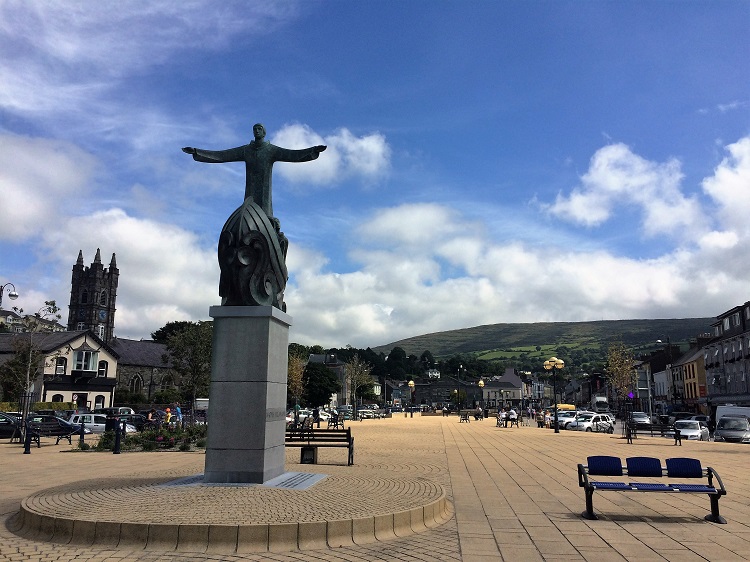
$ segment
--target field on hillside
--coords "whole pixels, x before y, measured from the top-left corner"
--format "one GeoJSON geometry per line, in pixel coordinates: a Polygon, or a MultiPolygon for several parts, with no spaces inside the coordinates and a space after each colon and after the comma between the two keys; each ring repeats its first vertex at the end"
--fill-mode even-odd
{"type": "Polygon", "coordinates": [[[668,339],[674,344],[682,343],[684,349],[690,340],[710,331],[715,318],[692,318],[686,319],[625,320],[609,321],[511,324],[494,324],[422,335],[371,348],[377,352],[389,353],[396,346],[403,348],[407,354],[421,355],[427,349],[437,358],[445,358],[460,354],[469,354],[485,360],[499,359],[504,360],[523,357],[534,360],[548,357],[562,347],[581,355],[606,349],[610,342],[621,341],[633,349],[647,350],[658,348],[657,340],[662,340],[664,346],[668,339]]]}

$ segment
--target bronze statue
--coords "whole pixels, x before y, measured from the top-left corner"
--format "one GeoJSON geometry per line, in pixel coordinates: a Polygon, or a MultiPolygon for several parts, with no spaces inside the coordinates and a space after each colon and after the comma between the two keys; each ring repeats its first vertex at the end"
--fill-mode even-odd
{"type": "Polygon", "coordinates": [[[288,242],[280,228],[280,222],[273,216],[272,203],[272,168],[274,162],[304,162],[316,159],[327,147],[322,145],[296,150],[282,148],[265,141],[265,127],[259,123],[253,126],[254,140],[249,144],[225,150],[214,151],[185,147],[181,149],[199,162],[218,163],[244,161],[246,169],[245,201],[229,218],[223,227],[219,242],[219,263],[221,270],[219,293],[222,298],[222,305],[230,306],[243,305],[271,305],[284,310],[283,293],[287,278],[285,261],[288,242]]]}

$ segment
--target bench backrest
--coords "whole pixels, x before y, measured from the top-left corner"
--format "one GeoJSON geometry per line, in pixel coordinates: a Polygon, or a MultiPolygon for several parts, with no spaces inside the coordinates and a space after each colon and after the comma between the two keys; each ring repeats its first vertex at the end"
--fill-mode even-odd
{"type": "Polygon", "coordinates": [[[668,475],[669,477],[686,478],[701,478],[704,476],[700,461],[698,459],[688,458],[671,458],[666,460],[666,464],[668,475]]]}
{"type": "Polygon", "coordinates": [[[622,476],[623,474],[621,461],[619,457],[609,456],[588,456],[587,461],[588,472],[590,475],[613,476],[622,476]]]}
{"type": "Polygon", "coordinates": [[[626,459],[627,468],[629,476],[644,477],[661,477],[663,473],[660,460],[656,458],[648,457],[631,457],[626,459]]]}

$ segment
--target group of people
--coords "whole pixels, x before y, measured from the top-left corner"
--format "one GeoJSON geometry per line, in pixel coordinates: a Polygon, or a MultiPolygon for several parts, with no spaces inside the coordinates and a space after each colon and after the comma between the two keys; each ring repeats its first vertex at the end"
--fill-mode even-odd
{"type": "Polygon", "coordinates": [[[183,418],[180,403],[176,402],[172,406],[165,409],[163,414],[153,408],[149,411],[146,417],[146,425],[157,428],[164,426],[168,427],[181,426],[183,418]]]}
{"type": "Polygon", "coordinates": [[[498,411],[497,416],[497,427],[506,427],[515,425],[518,426],[519,420],[519,416],[517,411],[513,407],[507,410],[503,408],[498,411]]]}
{"type": "Polygon", "coordinates": [[[549,429],[552,425],[552,413],[548,410],[543,410],[532,410],[532,416],[535,420],[539,428],[545,428],[549,429]]]}

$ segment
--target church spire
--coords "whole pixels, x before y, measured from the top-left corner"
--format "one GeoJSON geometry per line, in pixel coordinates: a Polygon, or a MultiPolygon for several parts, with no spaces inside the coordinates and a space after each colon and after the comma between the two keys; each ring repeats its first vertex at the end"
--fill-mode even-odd
{"type": "Polygon", "coordinates": [[[100,250],[98,247],[97,249],[94,261],[93,263],[96,264],[101,264],[101,259],[100,250]]]}
{"type": "Polygon", "coordinates": [[[116,261],[115,253],[113,253],[112,256],[111,261],[109,266],[110,270],[115,269],[117,268],[116,261]]]}
{"type": "Polygon", "coordinates": [[[82,250],[79,250],[79,252],[76,264],[74,265],[78,265],[83,266],[84,264],[83,259],[82,250]]]}

